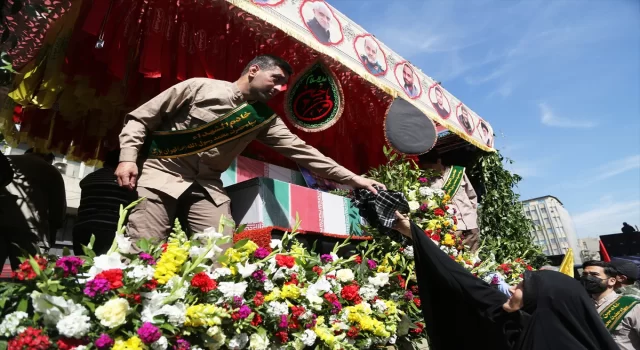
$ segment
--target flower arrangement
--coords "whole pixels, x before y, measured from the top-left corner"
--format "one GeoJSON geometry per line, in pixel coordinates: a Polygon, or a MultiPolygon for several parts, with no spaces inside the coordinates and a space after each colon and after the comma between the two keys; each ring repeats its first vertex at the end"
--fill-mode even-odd
{"type": "Polygon", "coordinates": [[[336,254],[348,241],[336,246],[330,254],[312,254],[295,239],[295,229],[266,249],[249,240],[243,240],[224,251],[218,247],[229,240],[220,234],[228,223],[224,218],[218,230],[210,229],[188,238],[177,222],[166,244],[155,244],[143,239],[133,244],[121,233],[128,206],[121,210],[120,226],[111,251],[97,257],[91,249],[92,242],[86,247],[84,256],[44,256],[28,257],[14,274],[16,282],[1,284],[0,291],[0,348],[19,349],[212,349],[364,349],[422,336],[424,324],[420,322],[418,287],[406,282],[413,269],[412,253],[395,245],[396,252],[371,242],[361,243],[355,256],[341,257],[336,254]]]}

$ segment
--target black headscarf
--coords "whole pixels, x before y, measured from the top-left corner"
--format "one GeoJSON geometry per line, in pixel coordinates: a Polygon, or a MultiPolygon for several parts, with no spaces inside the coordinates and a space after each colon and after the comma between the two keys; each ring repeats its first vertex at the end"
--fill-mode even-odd
{"type": "Polygon", "coordinates": [[[618,348],[604,326],[591,300],[579,282],[558,272],[550,271],[533,272],[525,274],[524,301],[523,310],[511,313],[504,311],[502,307],[507,300],[505,295],[471,274],[438,248],[417,225],[412,223],[411,228],[414,246],[416,270],[420,292],[421,305],[432,350],[498,349],[521,350],[553,350],[596,349],[613,350],[618,348]]]}
{"type": "Polygon", "coordinates": [[[524,278],[523,310],[532,316],[523,328],[519,338],[518,350],[577,349],[587,349],[591,350],[606,349],[619,349],[608,332],[596,310],[593,302],[582,285],[575,279],[555,271],[526,272],[524,278]]]}

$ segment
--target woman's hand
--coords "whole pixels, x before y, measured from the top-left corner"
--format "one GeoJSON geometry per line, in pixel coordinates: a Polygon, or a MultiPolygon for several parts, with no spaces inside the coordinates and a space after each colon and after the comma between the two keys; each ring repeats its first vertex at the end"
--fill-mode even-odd
{"type": "Polygon", "coordinates": [[[402,214],[397,211],[395,212],[396,220],[393,229],[394,229],[399,232],[404,236],[410,239],[412,238],[410,221],[408,217],[408,216],[402,214]]]}

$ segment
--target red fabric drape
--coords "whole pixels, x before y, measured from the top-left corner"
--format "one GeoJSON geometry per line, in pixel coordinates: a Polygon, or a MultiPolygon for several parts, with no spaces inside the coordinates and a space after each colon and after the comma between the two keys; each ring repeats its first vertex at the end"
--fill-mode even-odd
{"type": "MultiPolygon", "coordinates": [[[[283,96],[279,96],[269,104],[301,138],[354,172],[363,173],[385,161],[382,149],[384,143],[383,126],[385,114],[393,98],[380,89],[370,84],[330,57],[321,57],[318,53],[269,24],[257,19],[224,1],[201,3],[191,0],[115,0],[104,29],[105,47],[97,50],[95,44],[110,0],[86,1],[66,54],[67,89],[76,89],[79,81],[87,81],[94,98],[104,98],[115,87],[119,89],[124,106],[117,122],[111,123],[110,129],[97,132],[89,130],[98,126],[90,121],[101,116],[100,107],[88,104],[89,110],[78,115],[65,115],[65,110],[61,109],[62,118],[56,118],[53,140],[62,147],[74,141],[74,156],[91,157],[100,141],[118,134],[124,114],[180,80],[196,77],[207,77],[231,81],[236,80],[247,63],[258,54],[274,54],[282,57],[290,62],[295,71],[299,72],[319,58],[323,59],[336,74],[344,92],[345,104],[342,117],[334,126],[322,132],[308,133],[295,128],[284,116],[283,96]],[[90,142],[79,135],[98,135],[90,142]]],[[[294,164],[273,151],[255,142],[248,147],[247,152],[268,162],[294,168],[294,164]]],[[[87,102],[87,89],[75,92],[79,101],[87,102]]]]}
{"type": "Polygon", "coordinates": [[[611,261],[610,257],[602,241],[600,239],[599,243],[600,249],[600,253],[602,261],[609,262],[611,261]]]}

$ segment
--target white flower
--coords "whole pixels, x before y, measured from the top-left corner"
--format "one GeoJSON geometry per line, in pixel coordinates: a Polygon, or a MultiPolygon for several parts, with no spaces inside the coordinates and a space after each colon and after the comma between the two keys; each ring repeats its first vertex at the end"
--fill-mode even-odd
{"type": "MultiPolygon", "coordinates": [[[[196,258],[204,254],[207,249],[207,247],[203,247],[193,246],[189,249],[189,256],[192,258],[196,258]]],[[[205,259],[209,259],[211,260],[215,257],[215,253],[213,249],[210,249],[204,257],[205,259]]]]}
{"type": "Polygon", "coordinates": [[[78,350],[87,350],[87,347],[84,345],[80,345],[78,346],[77,346],[73,349],[78,350]]]}
{"type": "Polygon", "coordinates": [[[269,344],[269,339],[265,336],[267,335],[261,335],[258,333],[253,333],[250,338],[250,342],[249,349],[252,350],[265,350],[267,349],[269,344]]]}
{"type": "Polygon", "coordinates": [[[14,336],[24,331],[26,327],[20,326],[21,321],[27,318],[28,314],[24,312],[17,311],[10,314],[6,315],[4,320],[0,324],[0,336],[7,338],[14,336]]]}
{"type": "Polygon", "coordinates": [[[411,201],[415,201],[417,196],[417,194],[416,190],[409,190],[407,194],[407,200],[411,201]]]}
{"type": "Polygon", "coordinates": [[[264,286],[265,291],[269,292],[273,290],[275,286],[271,280],[269,280],[265,281],[263,288],[264,286]]]}
{"type": "Polygon", "coordinates": [[[365,284],[367,285],[362,286],[359,291],[360,296],[365,300],[370,300],[374,298],[378,293],[378,288],[370,284],[365,284]]]}
{"type": "Polygon", "coordinates": [[[377,310],[376,311],[380,312],[384,312],[387,308],[387,304],[386,306],[385,302],[380,299],[379,299],[374,302],[373,308],[377,310]]]}
{"type": "Polygon", "coordinates": [[[247,344],[249,340],[249,336],[245,333],[241,333],[236,335],[229,341],[228,346],[230,350],[240,350],[244,348],[247,344]]]}
{"type": "Polygon", "coordinates": [[[69,300],[67,300],[62,297],[43,294],[37,291],[33,291],[31,295],[32,303],[35,311],[43,315],[45,325],[53,327],[59,322],[61,318],[74,312],[84,310],[84,307],[69,300]]]}
{"type": "Polygon", "coordinates": [[[217,232],[217,230],[212,227],[205,229],[202,233],[198,233],[193,236],[193,240],[207,241],[210,239],[219,239],[224,237],[222,233],[217,232]]]}
{"type": "Polygon", "coordinates": [[[90,269],[88,273],[90,279],[94,277],[98,274],[104,271],[112,269],[125,269],[126,265],[122,261],[122,256],[116,252],[112,252],[114,253],[100,255],[94,258],[94,264],[90,269]]]}
{"type": "Polygon", "coordinates": [[[397,340],[397,336],[398,335],[394,334],[389,338],[388,343],[391,344],[395,344],[397,340]]]}
{"type": "Polygon", "coordinates": [[[65,337],[78,339],[86,335],[90,331],[91,325],[90,318],[87,316],[88,312],[85,308],[84,310],[77,311],[60,319],[56,326],[57,329],[60,334],[65,336],[65,337]]]}
{"type": "Polygon", "coordinates": [[[341,269],[336,272],[336,277],[340,282],[344,283],[348,282],[353,281],[355,277],[353,271],[349,269],[341,269]]]}
{"type": "Polygon", "coordinates": [[[272,279],[277,281],[278,280],[285,279],[286,277],[285,270],[288,268],[284,267],[282,267],[278,269],[272,277],[272,279]]]}
{"type": "Polygon", "coordinates": [[[277,239],[272,239],[270,243],[270,247],[275,250],[276,249],[280,249],[282,248],[282,244],[281,240],[277,239]]]}
{"type": "Polygon", "coordinates": [[[409,201],[408,204],[411,211],[415,211],[419,209],[420,207],[420,203],[416,201],[409,201]]]}
{"type": "Polygon", "coordinates": [[[371,338],[365,338],[361,344],[362,344],[362,348],[366,349],[370,348],[373,344],[373,342],[371,338]]]}
{"type": "Polygon", "coordinates": [[[186,305],[182,303],[178,302],[173,305],[164,305],[158,312],[157,314],[166,315],[168,322],[174,326],[182,326],[186,320],[186,305]]]}
{"type": "Polygon", "coordinates": [[[125,323],[127,314],[129,312],[130,308],[127,300],[122,298],[116,298],[108,301],[104,304],[95,309],[95,313],[96,317],[100,320],[101,325],[110,328],[115,328],[125,323]]]}
{"type": "Polygon", "coordinates": [[[168,341],[166,337],[164,336],[163,336],[160,338],[155,342],[151,344],[151,346],[152,350],[166,350],[168,347],[168,341]]]}
{"type": "Polygon", "coordinates": [[[314,345],[317,336],[313,330],[308,329],[307,328],[302,335],[301,339],[304,344],[304,345],[309,347],[314,345]]]}
{"type": "Polygon", "coordinates": [[[286,315],[289,313],[289,309],[287,303],[283,302],[272,301],[267,304],[268,312],[268,314],[274,315],[274,316],[278,317],[282,315],[286,315]]]}
{"type": "Polygon", "coordinates": [[[154,267],[149,265],[137,265],[132,267],[133,268],[126,272],[126,276],[136,282],[140,282],[145,281],[152,279],[155,271],[154,267]]]}
{"type": "Polygon", "coordinates": [[[380,273],[376,273],[375,277],[369,277],[368,280],[369,284],[371,284],[378,287],[382,287],[389,283],[389,273],[382,273],[378,272],[380,273]]]}
{"type": "Polygon", "coordinates": [[[410,258],[414,258],[414,253],[413,246],[408,246],[404,248],[403,253],[406,257],[410,258]]]}
{"type": "Polygon", "coordinates": [[[226,338],[226,337],[222,329],[218,326],[214,326],[209,328],[208,327],[206,334],[214,340],[219,347],[221,347],[225,344],[226,338]]]}
{"type": "Polygon", "coordinates": [[[434,189],[433,191],[434,195],[438,196],[439,197],[444,197],[445,193],[444,190],[440,189],[434,189]]]}
{"type": "Polygon", "coordinates": [[[247,261],[244,266],[240,263],[236,264],[238,272],[245,279],[251,276],[256,271],[258,267],[257,264],[251,264],[247,261]]]}
{"type": "Polygon", "coordinates": [[[223,294],[225,298],[233,298],[234,296],[243,297],[246,290],[248,286],[247,282],[234,283],[232,282],[222,282],[218,284],[218,290],[223,294]]]}
{"type": "Polygon", "coordinates": [[[183,286],[181,286],[174,290],[181,280],[181,277],[177,276],[173,276],[167,283],[166,286],[169,290],[173,291],[172,293],[179,299],[184,299],[190,285],[188,282],[184,281],[182,285],[183,286]]]}
{"type": "Polygon", "coordinates": [[[213,272],[211,277],[216,280],[222,277],[226,276],[231,275],[231,270],[228,268],[216,268],[213,272]]]}
{"type": "Polygon", "coordinates": [[[125,254],[135,254],[136,252],[135,246],[133,241],[128,237],[127,238],[124,234],[118,233],[116,233],[115,238],[119,252],[125,254]]]}
{"type": "Polygon", "coordinates": [[[422,196],[424,197],[428,197],[432,195],[433,194],[433,190],[431,188],[423,186],[424,187],[420,187],[419,191],[422,196]]]}

